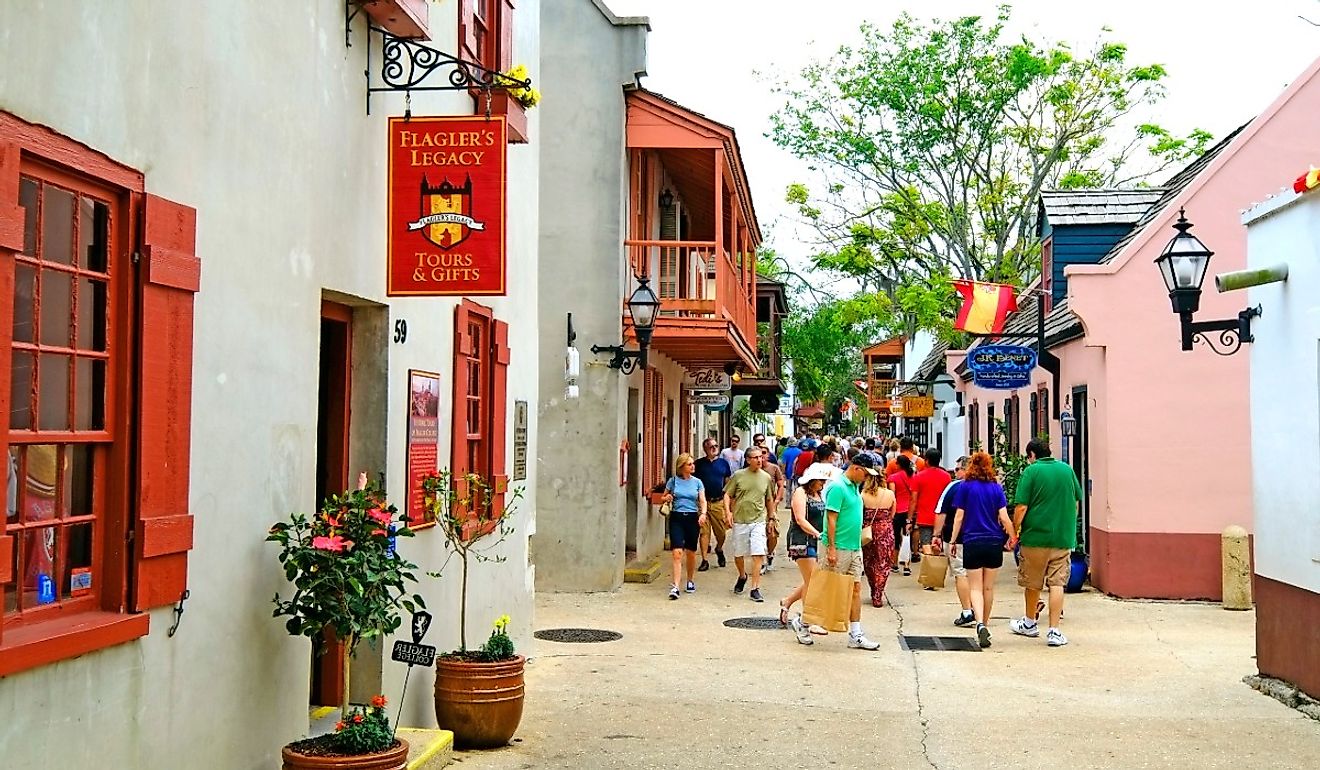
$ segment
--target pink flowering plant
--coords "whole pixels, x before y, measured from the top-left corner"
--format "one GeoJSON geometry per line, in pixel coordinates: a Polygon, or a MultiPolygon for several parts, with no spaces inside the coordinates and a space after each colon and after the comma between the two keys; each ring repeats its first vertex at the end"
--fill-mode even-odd
{"type": "Polygon", "coordinates": [[[402,623],[401,608],[412,612],[425,605],[421,596],[409,592],[409,584],[417,581],[413,571],[418,567],[401,556],[393,546],[393,538],[413,537],[405,519],[377,486],[367,483],[365,473],[359,480],[359,488],[328,497],[320,511],[309,517],[298,512],[270,527],[267,540],[280,545],[278,558],[295,590],[287,599],[276,593],[274,617],[288,617],[285,626],[290,634],[310,637],[318,647],[327,629],[352,652],[361,641],[387,635],[398,629],[402,623]]]}

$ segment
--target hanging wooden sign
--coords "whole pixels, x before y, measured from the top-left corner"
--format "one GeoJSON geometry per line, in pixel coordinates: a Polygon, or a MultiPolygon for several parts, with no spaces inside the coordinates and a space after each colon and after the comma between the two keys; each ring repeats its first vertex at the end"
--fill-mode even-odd
{"type": "Polygon", "coordinates": [[[397,117],[389,119],[387,294],[391,296],[447,296],[506,295],[506,229],[507,129],[503,116],[482,117],[397,117]]]}

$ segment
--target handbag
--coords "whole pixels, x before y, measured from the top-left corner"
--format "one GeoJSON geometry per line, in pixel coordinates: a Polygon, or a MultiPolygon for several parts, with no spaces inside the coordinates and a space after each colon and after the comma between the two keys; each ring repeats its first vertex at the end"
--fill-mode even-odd
{"type": "Polygon", "coordinates": [[[825,569],[820,569],[813,573],[803,600],[804,609],[801,620],[808,625],[818,625],[832,632],[841,632],[847,630],[852,601],[853,589],[855,582],[853,577],[825,569]]]}
{"type": "MultiPolygon", "coordinates": [[[[659,507],[659,512],[662,517],[668,518],[672,510],[672,500],[669,502],[662,502],[659,507]]],[[[666,492],[672,495],[673,493],[673,477],[666,481],[664,488],[666,492]]]]}
{"type": "Polygon", "coordinates": [[[870,544],[873,540],[874,534],[872,525],[868,525],[864,524],[861,529],[861,534],[860,541],[862,546],[864,547],[870,544]]]}
{"type": "Polygon", "coordinates": [[[920,571],[918,577],[918,583],[925,587],[942,589],[945,585],[949,563],[948,556],[936,555],[923,549],[924,552],[920,563],[920,571]]]}

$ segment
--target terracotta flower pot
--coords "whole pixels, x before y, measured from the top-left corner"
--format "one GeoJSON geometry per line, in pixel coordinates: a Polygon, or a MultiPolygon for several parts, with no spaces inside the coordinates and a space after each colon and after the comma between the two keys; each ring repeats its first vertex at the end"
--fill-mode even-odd
{"type": "Polygon", "coordinates": [[[306,754],[293,750],[289,745],[282,749],[283,770],[406,770],[409,745],[404,739],[396,739],[396,746],[381,752],[372,754],[351,756],[322,756],[306,754]]]}
{"type": "Polygon", "coordinates": [[[524,706],[524,656],[518,656],[513,660],[489,663],[438,658],[434,696],[437,721],[440,727],[454,732],[455,748],[464,749],[494,748],[507,745],[519,726],[524,706]]]}

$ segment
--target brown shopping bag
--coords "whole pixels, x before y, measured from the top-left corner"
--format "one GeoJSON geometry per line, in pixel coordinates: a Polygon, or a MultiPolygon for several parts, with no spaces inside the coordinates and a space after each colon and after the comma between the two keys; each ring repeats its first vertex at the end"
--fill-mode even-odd
{"type": "Polygon", "coordinates": [[[857,583],[852,576],[829,571],[824,569],[819,569],[812,575],[804,601],[804,611],[802,617],[804,623],[818,625],[831,632],[842,632],[847,630],[851,611],[853,586],[857,583]]]}
{"type": "Polygon", "coordinates": [[[945,582],[947,576],[949,563],[947,556],[931,554],[931,547],[925,546],[923,550],[918,579],[918,583],[923,586],[940,589],[944,588],[945,582]]]}

